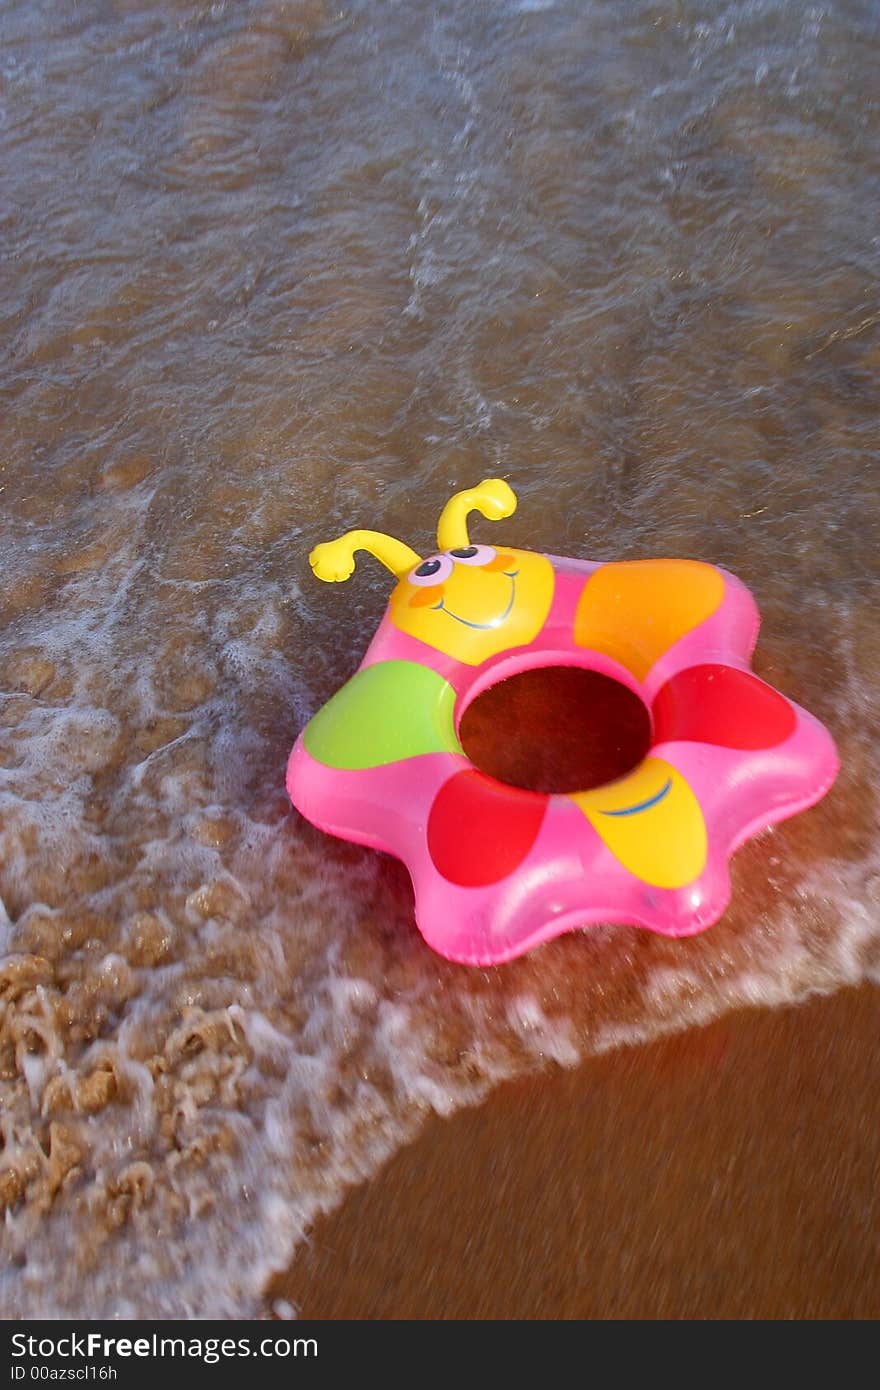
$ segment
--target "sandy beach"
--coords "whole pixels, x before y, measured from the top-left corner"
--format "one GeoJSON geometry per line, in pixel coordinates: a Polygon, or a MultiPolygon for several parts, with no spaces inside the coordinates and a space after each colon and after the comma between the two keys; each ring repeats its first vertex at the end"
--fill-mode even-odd
{"type": "Polygon", "coordinates": [[[337,1212],[317,1225],[293,1266],[270,1286],[269,1298],[291,1301],[305,1319],[405,1319],[874,1319],[880,1314],[880,1094],[876,1078],[880,990],[863,986],[776,1012],[742,1010],[706,1028],[592,1059],[574,1070],[510,1083],[479,1109],[428,1122],[417,1143],[399,1153],[370,1186],[353,1189],[337,1212]]]}

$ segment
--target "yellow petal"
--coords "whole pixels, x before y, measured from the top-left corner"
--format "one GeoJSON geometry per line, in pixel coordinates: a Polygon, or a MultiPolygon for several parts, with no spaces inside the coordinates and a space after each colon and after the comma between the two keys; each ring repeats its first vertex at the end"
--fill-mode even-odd
{"type": "Polygon", "coordinates": [[[625,778],[590,791],[572,794],[571,798],[588,819],[612,854],[634,876],[655,887],[673,889],[682,887],[696,879],[705,867],[708,841],[704,819],[696,797],[682,774],[663,759],[650,757],[625,778]]]}

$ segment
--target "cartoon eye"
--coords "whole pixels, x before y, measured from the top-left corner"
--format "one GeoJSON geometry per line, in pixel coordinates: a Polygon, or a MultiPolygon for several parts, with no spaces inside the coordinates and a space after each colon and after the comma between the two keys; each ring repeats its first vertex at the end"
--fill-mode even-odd
{"type": "Polygon", "coordinates": [[[497,552],[493,547],[486,545],[470,545],[466,547],[453,549],[448,552],[458,563],[477,566],[486,565],[495,559],[497,552]]]}
{"type": "Polygon", "coordinates": [[[423,587],[441,584],[451,576],[454,566],[452,560],[446,555],[431,556],[419,564],[407,577],[410,584],[423,587]]]}

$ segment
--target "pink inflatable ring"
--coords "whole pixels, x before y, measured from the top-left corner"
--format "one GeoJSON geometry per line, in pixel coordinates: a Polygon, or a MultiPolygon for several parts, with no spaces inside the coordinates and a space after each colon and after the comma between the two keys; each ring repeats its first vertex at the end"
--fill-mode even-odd
{"type": "Polygon", "coordinates": [[[707,563],[677,559],[592,563],[470,542],[466,520],[473,509],[493,521],[512,514],[517,502],[508,484],[495,478],[451,498],[438,521],[438,551],[424,559],[402,543],[376,532],[354,531],[313,551],[309,561],[319,579],[341,581],[353,573],[355,551],[365,548],[398,577],[386,613],[357,672],[307,724],[290,755],[286,783],[293,805],[321,830],[400,857],[413,877],[417,922],[426,942],[447,959],[481,965],[504,962],[567,930],[600,921],[633,923],[674,937],[698,933],[720,917],[730,900],[729,857],[748,837],[820,800],[835,778],[838,762],[831,736],[816,719],[752,674],[749,665],[760,622],[751,593],[732,575],[707,563]],[[476,697],[501,680],[534,668],[571,665],[606,674],[638,695],[651,716],[651,747],[641,764],[621,779],[581,792],[546,795],[507,785],[476,769],[464,753],[457,736],[463,712],[476,697]]]}

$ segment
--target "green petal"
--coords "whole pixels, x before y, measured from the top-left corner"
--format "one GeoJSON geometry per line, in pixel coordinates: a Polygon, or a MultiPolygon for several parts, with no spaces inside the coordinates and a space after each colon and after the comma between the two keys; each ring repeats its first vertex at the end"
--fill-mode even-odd
{"type": "Polygon", "coordinates": [[[444,751],[462,752],[453,724],[455,692],[452,686],[429,667],[401,659],[377,663],[357,672],[317,713],[304,730],[304,744],[309,754],[320,763],[333,768],[351,770],[369,768],[403,760],[425,753],[444,751]]]}

